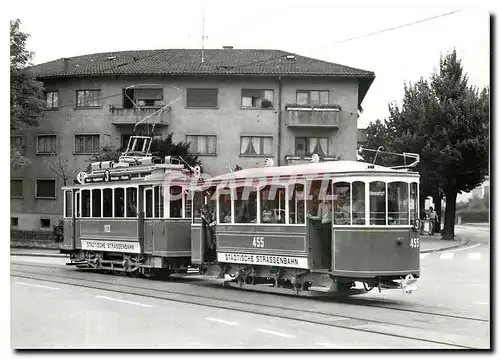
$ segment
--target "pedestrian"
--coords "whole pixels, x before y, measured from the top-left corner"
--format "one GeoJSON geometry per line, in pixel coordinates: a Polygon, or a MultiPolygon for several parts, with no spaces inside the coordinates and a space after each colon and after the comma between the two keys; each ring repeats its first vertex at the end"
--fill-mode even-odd
{"type": "Polygon", "coordinates": [[[207,261],[212,262],[216,260],[215,237],[214,231],[215,227],[215,222],[213,219],[212,214],[208,205],[204,204],[201,209],[202,226],[203,228],[205,241],[207,248],[206,255],[207,253],[207,261]]]}
{"type": "Polygon", "coordinates": [[[429,210],[429,231],[430,235],[433,235],[435,230],[435,226],[439,223],[439,219],[437,214],[434,210],[433,207],[430,207],[429,210]]]}

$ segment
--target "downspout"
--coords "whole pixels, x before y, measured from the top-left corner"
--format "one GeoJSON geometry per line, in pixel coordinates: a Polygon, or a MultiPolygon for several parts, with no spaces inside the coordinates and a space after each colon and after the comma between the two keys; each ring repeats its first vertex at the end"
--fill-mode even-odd
{"type": "Polygon", "coordinates": [[[282,115],[283,117],[282,110],[282,78],[280,75],[278,78],[278,86],[279,84],[278,91],[278,148],[277,152],[278,160],[278,166],[281,166],[281,151],[282,129],[282,115]]]}

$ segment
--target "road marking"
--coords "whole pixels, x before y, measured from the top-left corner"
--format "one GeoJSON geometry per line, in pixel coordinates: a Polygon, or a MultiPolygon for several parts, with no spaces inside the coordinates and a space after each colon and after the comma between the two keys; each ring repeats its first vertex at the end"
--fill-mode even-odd
{"type": "Polygon", "coordinates": [[[474,301],[473,304],[486,305],[490,304],[487,302],[478,301],[474,301]]]}
{"type": "Polygon", "coordinates": [[[97,295],[94,298],[103,299],[120,302],[124,303],[131,304],[144,307],[153,307],[153,305],[150,305],[136,302],[125,300],[117,299],[109,297],[97,295]]]}
{"type": "Polygon", "coordinates": [[[425,257],[429,255],[429,253],[421,253],[420,255],[420,259],[424,259],[425,257]]]}
{"type": "Polygon", "coordinates": [[[468,259],[471,260],[479,260],[481,258],[481,254],[476,252],[472,252],[474,253],[468,253],[468,259]]]}
{"type": "Polygon", "coordinates": [[[448,260],[453,259],[454,253],[442,253],[440,257],[440,259],[443,259],[448,260]]]}
{"type": "Polygon", "coordinates": [[[323,342],[321,343],[316,343],[316,345],[325,346],[323,347],[332,348],[344,348],[342,347],[341,346],[329,343],[325,343],[323,342]]]}
{"type": "Polygon", "coordinates": [[[58,290],[61,288],[47,286],[43,285],[31,284],[32,283],[18,282],[14,282],[17,284],[29,286],[35,287],[49,289],[54,290],[58,290]]]}
{"type": "Polygon", "coordinates": [[[208,317],[204,319],[207,320],[221,323],[233,326],[236,326],[240,324],[236,322],[232,322],[216,318],[208,317]]]}
{"type": "Polygon", "coordinates": [[[293,335],[287,334],[273,331],[264,329],[257,329],[257,331],[262,332],[268,334],[269,334],[286,338],[294,338],[297,336],[293,335]]]}

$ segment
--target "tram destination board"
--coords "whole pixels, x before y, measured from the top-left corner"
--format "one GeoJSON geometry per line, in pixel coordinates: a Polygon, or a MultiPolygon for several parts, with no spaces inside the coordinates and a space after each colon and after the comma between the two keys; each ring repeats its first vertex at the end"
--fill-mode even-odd
{"type": "Polygon", "coordinates": [[[272,255],[258,254],[236,253],[218,253],[218,262],[226,262],[248,264],[268,266],[280,266],[287,267],[308,269],[308,259],[305,257],[296,257],[286,256],[272,255]]]}

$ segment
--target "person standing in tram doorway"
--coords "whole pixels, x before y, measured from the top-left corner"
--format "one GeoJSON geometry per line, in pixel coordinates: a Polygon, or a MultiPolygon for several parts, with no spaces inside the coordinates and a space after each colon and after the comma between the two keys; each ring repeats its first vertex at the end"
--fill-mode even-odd
{"type": "Polygon", "coordinates": [[[429,233],[431,235],[433,235],[435,230],[435,227],[438,223],[439,219],[437,214],[434,210],[433,207],[430,207],[429,210],[429,233]]]}
{"type": "Polygon", "coordinates": [[[212,262],[216,260],[215,237],[215,232],[214,234],[215,226],[215,222],[213,219],[212,214],[208,205],[204,204],[201,209],[201,213],[203,232],[204,232],[205,244],[207,248],[206,252],[207,256],[206,261],[212,262]]]}
{"type": "Polygon", "coordinates": [[[327,198],[329,196],[324,196],[324,197],[318,206],[317,216],[310,218],[314,219],[321,220],[321,231],[320,233],[322,241],[322,249],[321,253],[322,263],[326,268],[331,268],[331,247],[332,225],[332,208],[331,204],[327,198]]]}

